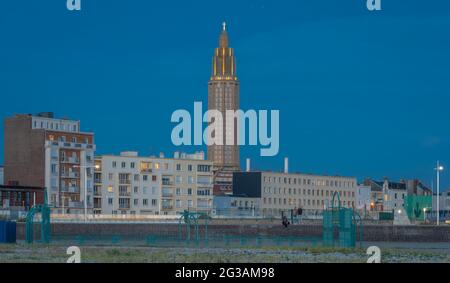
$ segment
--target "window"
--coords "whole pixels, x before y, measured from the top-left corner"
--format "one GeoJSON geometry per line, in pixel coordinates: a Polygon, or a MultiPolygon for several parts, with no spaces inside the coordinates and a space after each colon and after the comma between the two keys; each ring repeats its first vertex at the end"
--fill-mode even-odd
{"type": "Polygon", "coordinates": [[[181,171],[181,164],[176,164],[176,169],[177,171],[181,171]]]}
{"type": "Polygon", "coordinates": [[[112,205],[113,203],[113,198],[108,198],[108,205],[112,205]]]}
{"type": "Polygon", "coordinates": [[[192,171],[193,166],[190,164],[188,166],[188,171],[192,171]]]}
{"type": "Polygon", "coordinates": [[[190,207],[188,208],[193,207],[193,201],[192,200],[188,200],[188,207],[190,207]]]}
{"type": "Polygon", "coordinates": [[[180,188],[176,188],[176,195],[181,195],[181,189],[180,188]]]}
{"type": "Polygon", "coordinates": [[[76,137],[72,137],[72,143],[77,143],[77,141],[76,137]]]}
{"type": "Polygon", "coordinates": [[[131,161],[130,166],[133,170],[135,167],[135,163],[133,162],[132,163],[131,161]]]}
{"type": "Polygon", "coordinates": [[[139,193],[139,189],[136,185],[134,188],[134,192],[135,194],[139,193]]]}
{"type": "Polygon", "coordinates": [[[197,171],[200,172],[210,172],[211,166],[209,165],[198,165],[197,167],[197,171]]]}
{"type": "Polygon", "coordinates": [[[143,175],[143,181],[148,181],[148,175],[143,175]]]}
{"type": "Polygon", "coordinates": [[[192,189],[190,188],[187,189],[187,194],[190,195],[192,195],[192,189]]]}
{"type": "Polygon", "coordinates": [[[117,165],[116,161],[113,161],[112,163],[112,167],[115,168],[117,167],[117,165]]]}
{"type": "Polygon", "coordinates": [[[156,199],[152,199],[152,206],[157,206],[157,200],[156,199]]]}
{"type": "Polygon", "coordinates": [[[126,168],[126,163],[124,162],[122,162],[121,165],[122,168],[126,168]]]}
{"type": "Polygon", "coordinates": [[[148,206],[148,199],[143,199],[143,206],[148,206]]]}
{"type": "Polygon", "coordinates": [[[138,202],[139,200],[138,199],[134,199],[134,206],[138,206],[138,202]]]}
{"type": "Polygon", "coordinates": [[[114,174],[113,173],[109,173],[108,176],[108,178],[111,182],[114,178],[114,174]]]}
{"type": "Polygon", "coordinates": [[[157,176],[156,175],[152,175],[152,181],[155,182],[157,181],[157,176]]]}
{"type": "Polygon", "coordinates": [[[114,190],[112,185],[108,186],[108,189],[107,189],[109,193],[112,193],[114,190]]]}

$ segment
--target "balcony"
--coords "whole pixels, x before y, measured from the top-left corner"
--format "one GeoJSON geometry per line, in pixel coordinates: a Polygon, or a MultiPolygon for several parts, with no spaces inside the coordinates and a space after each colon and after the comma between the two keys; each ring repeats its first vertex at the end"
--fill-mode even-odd
{"type": "Polygon", "coordinates": [[[172,210],[173,209],[173,205],[162,205],[162,210],[172,210]]]}
{"type": "Polygon", "coordinates": [[[75,143],[59,141],[46,141],[46,146],[50,146],[63,148],[74,149],[84,149],[95,150],[95,145],[91,144],[79,143],[75,143]]]}
{"type": "Polygon", "coordinates": [[[169,198],[173,197],[173,193],[169,192],[162,192],[162,197],[169,198]]]}
{"type": "Polygon", "coordinates": [[[80,192],[80,188],[75,186],[62,186],[60,189],[61,192],[68,193],[78,193],[80,192]]]}
{"type": "Polygon", "coordinates": [[[80,177],[78,172],[64,172],[66,173],[62,173],[61,176],[62,178],[77,179],[80,177]]]}
{"type": "Polygon", "coordinates": [[[131,184],[131,180],[127,179],[120,179],[119,182],[119,184],[124,185],[130,185],[131,184]]]}
{"type": "Polygon", "coordinates": [[[84,208],[83,202],[69,202],[68,208],[84,208]]]}
{"type": "Polygon", "coordinates": [[[174,185],[173,181],[167,180],[163,180],[162,183],[162,185],[167,186],[173,186],[174,185]]]}
{"type": "Polygon", "coordinates": [[[124,197],[131,197],[131,192],[119,192],[119,196],[124,197]]]}
{"type": "Polygon", "coordinates": [[[99,190],[94,190],[94,196],[101,196],[101,191],[99,190]]]}
{"type": "Polygon", "coordinates": [[[65,158],[61,158],[61,163],[74,164],[79,164],[80,162],[81,161],[77,158],[71,157],[67,157],[65,158]]]}

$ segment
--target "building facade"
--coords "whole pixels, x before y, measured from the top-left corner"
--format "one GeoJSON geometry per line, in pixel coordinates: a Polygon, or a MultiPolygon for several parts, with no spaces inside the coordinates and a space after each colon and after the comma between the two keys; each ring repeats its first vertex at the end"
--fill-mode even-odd
{"type": "Polygon", "coordinates": [[[44,203],[44,188],[34,187],[10,186],[4,186],[0,185],[0,210],[4,209],[11,210],[28,211],[31,207],[35,205],[44,203]]]}
{"type": "Polygon", "coordinates": [[[5,159],[4,176],[6,185],[18,186],[47,187],[48,200],[53,213],[83,213],[85,200],[88,209],[92,209],[93,171],[95,148],[93,133],[85,133],[80,131],[80,122],[67,119],[55,119],[52,113],[42,113],[37,115],[25,114],[6,118],[4,123],[5,139],[5,159]],[[85,199],[85,186],[87,194],[85,199]]]}
{"type": "Polygon", "coordinates": [[[233,175],[233,190],[236,195],[244,195],[251,198],[259,198],[263,216],[281,216],[282,213],[288,213],[299,208],[303,208],[303,213],[307,215],[316,215],[321,213],[325,208],[330,207],[334,193],[338,192],[340,196],[341,206],[354,208],[356,204],[356,194],[358,186],[356,178],[333,176],[325,176],[294,173],[264,172],[255,172],[235,172],[233,175]]]}
{"type": "Polygon", "coordinates": [[[217,110],[222,114],[223,120],[223,127],[222,132],[214,133],[216,139],[220,139],[223,145],[215,144],[208,146],[208,159],[214,163],[214,171],[234,171],[239,170],[239,147],[237,143],[238,122],[236,118],[233,125],[227,124],[225,116],[227,110],[231,110],[235,111],[239,109],[239,82],[236,73],[236,61],[233,48],[229,47],[229,40],[225,22],[219,40],[219,47],[215,49],[214,55],[212,61],[212,72],[208,86],[208,110],[217,110]],[[233,134],[234,140],[233,145],[226,145],[227,136],[233,134]]]}
{"type": "Polygon", "coordinates": [[[366,211],[370,211],[371,201],[372,200],[371,195],[371,187],[369,186],[359,185],[357,189],[356,200],[356,207],[355,207],[357,210],[365,212],[366,211]]]}
{"type": "Polygon", "coordinates": [[[401,209],[405,207],[405,203],[404,202],[406,197],[414,195],[419,196],[427,196],[431,195],[431,190],[418,180],[400,180],[400,182],[396,182],[390,181],[387,177],[383,181],[379,181],[368,179],[364,180],[364,185],[371,188],[371,211],[386,212],[391,212],[397,209],[401,209]]]}
{"type": "Polygon", "coordinates": [[[222,217],[224,218],[231,217],[258,217],[262,216],[262,211],[260,207],[260,198],[252,198],[244,196],[228,195],[221,196],[214,196],[213,205],[213,215],[218,218],[222,217]]]}
{"type": "Polygon", "coordinates": [[[98,168],[95,172],[94,199],[94,213],[108,215],[175,215],[185,210],[206,212],[210,213],[212,207],[213,183],[212,162],[204,160],[204,153],[190,155],[175,153],[174,158],[154,157],[139,157],[137,152],[123,152],[119,155],[105,155],[96,157],[95,161],[98,168]]]}

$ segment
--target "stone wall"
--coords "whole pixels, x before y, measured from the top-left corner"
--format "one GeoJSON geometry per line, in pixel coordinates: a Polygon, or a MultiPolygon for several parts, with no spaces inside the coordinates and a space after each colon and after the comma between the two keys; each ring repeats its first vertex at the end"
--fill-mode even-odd
{"type": "MultiPolygon", "coordinates": [[[[150,235],[161,235],[174,236],[178,235],[178,224],[131,224],[119,223],[109,224],[59,223],[52,223],[52,235],[57,237],[60,236],[75,236],[79,235],[94,236],[110,236],[115,235],[125,237],[130,237],[143,238],[150,235]]],[[[365,225],[362,230],[364,241],[388,241],[411,242],[450,242],[450,226],[403,226],[381,225],[365,225]]],[[[264,236],[286,236],[309,237],[322,237],[322,226],[316,224],[292,225],[286,228],[279,224],[262,224],[258,225],[208,225],[208,235],[211,237],[215,236],[232,235],[255,236],[259,235],[264,236]]],[[[25,223],[17,223],[17,238],[22,241],[25,237],[25,223]]],[[[39,225],[35,225],[35,231],[36,237],[39,237],[39,225]]],[[[200,234],[205,231],[200,226],[200,234]]],[[[183,234],[186,232],[183,226],[183,234]]]]}

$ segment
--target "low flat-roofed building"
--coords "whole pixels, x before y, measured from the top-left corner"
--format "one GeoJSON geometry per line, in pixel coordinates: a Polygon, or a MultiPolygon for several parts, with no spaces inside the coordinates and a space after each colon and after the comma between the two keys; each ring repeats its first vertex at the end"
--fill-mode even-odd
{"type": "Polygon", "coordinates": [[[260,206],[260,198],[253,198],[243,195],[225,195],[221,196],[214,196],[213,205],[213,216],[220,218],[224,218],[231,217],[229,218],[238,217],[258,217],[262,216],[262,212],[260,206]]]}
{"type": "Polygon", "coordinates": [[[0,209],[13,209],[27,211],[33,206],[37,204],[44,204],[44,188],[38,187],[14,186],[10,186],[0,185],[0,209]]]}
{"type": "Polygon", "coordinates": [[[287,214],[301,207],[304,215],[318,215],[326,208],[331,206],[332,199],[335,192],[340,194],[341,207],[347,207],[354,208],[356,204],[356,192],[358,187],[356,178],[351,177],[329,176],[298,173],[268,172],[266,171],[252,171],[248,172],[234,172],[233,177],[233,191],[235,195],[245,195],[251,198],[256,198],[260,199],[260,208],[264,217],[279,216],[283,213],[287,214]]]}

